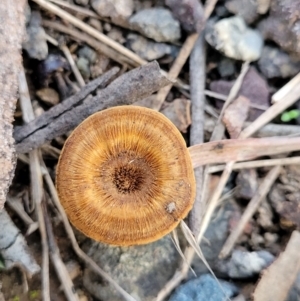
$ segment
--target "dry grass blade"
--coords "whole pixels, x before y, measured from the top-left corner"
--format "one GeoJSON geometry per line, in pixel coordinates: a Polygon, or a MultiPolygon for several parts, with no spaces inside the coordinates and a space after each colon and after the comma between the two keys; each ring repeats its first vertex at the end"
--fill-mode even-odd
{"type": "Polygon", "coordinates": [[[256,193],[249,203],[240,220],[238,224],[231,233],[227,239],[220,253],[219,257],[224,258],[228,256],[237,240],[243,231],[246,225],[249,220],[253,215],[264,198],[265,198],[271,187],[280,174],[281,168],[280,166],[276,166],[271,169],[260,185],[256,193]]]}
{"type": "Polygon", "coordinates": [[[197,276],[195,272],[192,268],[190,264],[190,263],[187,262],[187,260],[184,255],[181,249],[180,245],[176,228],[172,231],[171,236],[171,238],[174,245],[177,251],[181,257],[184,262],[188,265],[191,271],[194,275],[196,278],[197,276]]]}
{"type": "Polygon", "coordinates": [[[70,3],[66,1],[56,0],[48,0],[51,2],[62,6],[70,9],[85,16],[87,16],[95,18],[100,18],[98,14],[88,9],[85,9],[85,8],[78,5],[75,5],[70,3]]]}
{"type": "Polygon", "coordinates": [[[224,291],[220,283],[209,265],[204,256],[201,250],[199,245],[195,239],[191,231],[184,221],[183,220],[180,222],[181,228],[185,237],[190,245],[194,250],[198,256],[202,261],[213,277],[214,277],[218,284],[220,288],[226,297],[227,300],[231,300],[229,298],[224,291]]]}
{"type": "Polygon", "coordinates": [[[271,138],[252,138],[243,140],[241,139],[236,139],[216,141],[192,146],[188,148],[191,156],[193,167],[195,168],[202,165],[217,163],[226,163],[232,161],[244,161],[253,159],[261,156],[272,155],[300,150],[300,137],[291,138],[277,137],[273,137],[271,138]]]}
{"type": "Polygon", "coordinates": [[[264,301],[268,300],[277,301],[282,301],[287,300],[288,293],[290,289],[294,283],[298,274],[300,270],[300,235],[299,231],[294,231],[292,234],[284,252],[281,254],[263,274],[254,292],[253,299],[255,301],[264,301]]]}
{"type": "Polygon", "coordinates": [[[85,86],[85,83],[83,78],[77,67],[73,58],[67,46],[66,45],[62,45],[60,46],[58,42],[53,38],[50,36],[46,34],[46,36],[47,40],[55,46],[60,48],[68,61],[73,73],[78,83],[81,88],[85,86]]]}
{"type": "Polygon", "coordinates": [[[278,91],[272,96],[272,103],[275,103],[280,101],[286,97],[291,91],[292,90],[298,86],[299,86],[300,82],[300,73],[299,73],[285,85],[278,91]]]}
{"type": "Polygon", "coordinates": [[[56,271],[58,277],[63,285],[63,287],[64,293],[68,301],[79,301],[79,298],[75,290],[75,288],[66,267],[63,262],[57,245],[54,236],[52,227],[49,216],[48,217],[46,205],[45,207],[44,205],[43,208],[45,219],[48,237],[49,247],[51,260],[54,267],[56,271]]]}
{"type": "MultiPolygon", "coordinates": [[[[35,205],[35,209],[37,214],[38,221],[42,244],[42,289],[43,301],[50,301],[50,294],[49,271],[49,250],[47,242],[47,237],[44,217],[42,209],[43,191],[42,173],[41,171],[39,159],[39,150],[37,149],[29,153],[30,172],[31,188],[31,197],[35,205]]],[[[20,104],[23,114],[23,120],[27,123],[31,121],[35,118],[29,94],[25,73],[23,68],[19,76],[19,82],[20,104]]]]}
{"type": "MultiPolygon", "coordinates": [[[[233,166],[233,170],[237,170],[246,169],[256,168],[269,167],[279,165],[281,166],[286,165],[300,165],[300,157],[290,157],[292,158],[288,158],[272,159],[260,160],[245,162],[235,163],[233,166]]],[[[226,165],[218,165],[216,166],[210,166],[208,170],[209,173],[214,173],[219,172],[224,170],[225,166],[226,165]]]]}
{"type": "Polygon", "coordinates": [[[57,6],[51,3],[44,0],[32,0],[43,8],[53,13],[89,34],[110,47],[124,55],[125,55],[132,60],[140,65],[146,64],[147,62],[131,51],[109,38],[105,35],[90,26],[86,24],[82,21],[61,9],[57,6]]]}
{"type": "Polygon", "coordinates": [[[74,39],[79,40],[87,44],[96,50],[102,53],[109,58],[121,64],[127,64],[131,66],[135,67],[139,66],[139,64],[131,60],[124,55],[107,46],[91,36],[87,35],[76,29],[57,22],[52,21],[43,19],[45,20],[42,21],[43,26],[66,34],[70,36],[74,39]]]}

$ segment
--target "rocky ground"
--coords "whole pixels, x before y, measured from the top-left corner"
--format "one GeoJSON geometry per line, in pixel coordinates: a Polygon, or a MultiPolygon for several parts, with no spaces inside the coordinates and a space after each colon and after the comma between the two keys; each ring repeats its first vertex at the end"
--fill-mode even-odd
{"type": "MultiPolygon", "coordinates": [[[[300,0],[218,0],[210,15],[208,7],[198,1],[154,0],[33,0],[26,7],[26,36],[23,43],[23,63],[35,118],[79,92],[93,80],[115,67],[120,68],[118,76],[146,62],[157,60],[161,68],[175,78],[172,67],[177,58],[182,64],[176,85],[157,102],[156,94],[138,100],[135,104],[158,110],[170,119],[181,132],[188,146],[196,144],[191,136],[199,121],[193,114],[196,110],[194,89],[199,87],[204,109],[202,121],[204,142],[209,141],[220,114],[224,114],[223,119],[226,129],[218,140],[239,138],[241,131],[273,106],[279,96],[276,92],[286,93],[279,100],[288,102],[291,97],[296,99],[272,117],[268,125],[255,131],[254,137],[296,136],[300,134],[300,93],[294,88],[300,85],[297,75],[300,70],[300,0]],[[235,88],[234,101],[225,114],[221,111],[224,103],[235,88]],[[190,61],[185,63],[184,53],[195,45],[190,61]],[[200,35],[196,44],[193,40],[196,32],[200,35]],[[75,24],[68,16],[74,17],[81,25],[75,24]]],[[[45,227],[54,235],[50,240],[50,259],[57,263],[57,252],[65,265],[63,269],[73,282],[69,296],[55,264],[49,266],[51,300],[91,300],[114,301],[127,299],[94,266],[86,263],[90,258],[130,295],[127,300],[168,300],[172,301],[197,300],[266,300],[262,292],[280,291],[273,300],[300,300],[300,260],[299,256],[300,198],[300,170],[299,147],[286,154],[260,157],[263,162],[233,170],[227,181],[199,246],[214,275],[197,255],[191,261],[191,269],[184,270],[180,253],[168,235],[153,243],[141,246],[117,247],[95,242],[74,229],[78,245],[89,256],[87,260],[79,255],[64,227],[64,218],[53,200],[53,193],[46,184],[43,190],[43,206],[47,208],[45,227]],[[224,248],[230,235],[237,232],[238,227],[242,227],[226,257],[224,248]],[[270,167],[265,164],[271,159],[280,159],[270,167]],[[185,278],[177,283],[174,276],[183,274],[185,278]],[[168,283],[176,283],[168,293],[168,283]],[[285,157],[287,164],[277,163],[285,157]]],[[[0,300],[12,301],[27,300],[44,300],[41,271],[45,272],[41,238],[36,213],[32,207],[33,182],[30,157],[19,152],[15,174],[0,221],[6,235],[0,235],[0,300]]],[[[45,164],[40,172],[54,181],[59,154],[70,130],[38,146],[45,164]]],[[[222,173],[222,168],[210,171],[210,180],[206,184],[207,193],[212,197],[222,173]]],[[[16,128],[23,124],[24,109],[18,101],[14,124],[16,128]]],[[[184,233],[178,228],[178,236],[182,251],[189,246],[184,233]]],[[[23,146],[15,133],[17,151],[23,146]]],[[[202,216],[208,207],[203,206],[202,216]]],[[[208,5],[214,1],[206,1],[208,5]]]]}

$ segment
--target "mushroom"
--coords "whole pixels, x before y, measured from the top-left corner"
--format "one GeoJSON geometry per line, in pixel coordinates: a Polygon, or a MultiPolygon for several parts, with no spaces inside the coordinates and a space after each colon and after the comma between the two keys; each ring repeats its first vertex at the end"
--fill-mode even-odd
{"type": "Polygon", "coordinates": [[[180,133],[170,120],[160,113],[147,108],[131,106],[119,106],[95,113],[80,124],[71,134],[64,145],[57,167],[56,184],[60,200],[72,224],[87,236],[95,240],[109,244],[126,246],[150,243],[171,232],[188,213],[191,209],[195,198],[195,179],[191,159],[184,140],[180,133]]]}

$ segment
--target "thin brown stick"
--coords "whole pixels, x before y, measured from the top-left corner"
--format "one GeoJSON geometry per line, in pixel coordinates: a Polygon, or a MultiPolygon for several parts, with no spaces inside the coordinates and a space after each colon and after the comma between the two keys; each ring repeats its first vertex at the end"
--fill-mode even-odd
{"type": "Polygon", "coordinates": [[[121,64],[127,64],[131,66],[136,67],[140,65],[134,61],[130,59],[126,56],[109,47],[105,44],[100,42],[96,39],[78,30],[60,23],[48,20],[43,20],[42,23],[45,27],[67,34],[72,37],[72,38],[86,43],[97,51],[101,52],[102,53],[109,58],[121,64]]]}
{"type": "MultiPolygon", "coordinates": [[[[300,157],[290,157],[292,158],[288,158],[272,159],[260,160],[245,162],[235,163],[233,166],[233,170],[250,169],[255,168],[270,167],[280,165],[278,166],[293,165],[299,165],[300,163],[300,157]]],[[[209,173],[214,173],[218,172],[223,171],[226,165],[218,165],[214,166],[210,166],[208,170],[209,173]]]]}
{"type": "Polygon", "coordinates": [[[62,6],[70,9],[77,13],[82,14],[82,15],[91,17],[95,18],[100,19],[100,16],[96,13],[91,10],[85,8],[81,6],[72,4],[68,2],[59,0],[48,0],[51,2],[62,6]]]}
{"type": "MultiPolygon", "coordinates": [[[[193,145],[199,144],[204,142],[204,119],[205,97],[204,93],[206,73],[205,75],[206,59],[204,40],[204,36],[202,33],[199,37],[191,54],[190,61],[190,75],[191,111],[191,118],[192,120],[190,134],[190,144],[193,145]]],[[[201,224],[201,220],[204,210],[204,205],[202,193],[203,193],[203,174],[204,168],[200,167],[194,170],[196,182],[196,196],[192,211],[190,212],[189,219],[189,226],[196,238],[201,224]]]]}
{"type": "Polygon", "coordinates": [[[79,301],[79,298],[75,290],[75,289],[74,285],[65,265],[64,264],[61,258],[59,250],[55,240],[52,227],[49,216],[48,215],[46,206],[43,206],[43,210],[45,218],[46,227],[48,236],[49,247],[51,260],[54,267],[57,275],[62,285],[63,290],[66,298],[69,301],[79,301]]]}
{"type": "Polygon", "coordinates": [[[109,274],[104,271],[88,256],[81,250],[76,240],[74,233],[66,215],[65,211],[60,203],[58,195],[56,189],[44,162],[42,161],[44,179],[47,185],[51,195],[52,200],[59,211],[61,215],[65,230],[71,242],[74,251],[80,259],[92,269],[96,273],[102,277],[112,285],[116,290],[118,292],[123,296],[124,300],[129,301],[136,301],[136,299],[131,296],[112,279],[109,274]]]}
{"type": "Polygon", "coordinates": [[[70,52],[70,51],[66,45],[61,45],[60,48],[64,54],[67,59],[69,63],[73,73],[78,83],[81,88],[85,86],[85,82],[75,63],[75,62],[70,52]]]}
{"type": "Polygon", "coordinates": [[[70,66],[78,83],[81,88],[85,86],[85,83],[83,78],[77,67],[73,58],[67,46],[65,45],[59,45],[58,41],[57,41],[49,35],[47,33],[46,36],[47,40],[55,46],[60,48],[64,54],[69,63],[70,66]]]}
{"type": "MultiPolygon", "coordinates": [[[[42,210],[43,191],[42,174],[40,167],[39,160],[39,150],[35,149],[29,153],[30,167],[31,191],[31,197],[34,203],[38,221],[41,238],[42,248],[42,297],[43,301],[50,301],[50,294],[49,271],[49,250],[47,242],[47,238],[45,224],[44,216],[42,210]]],[[[30,98],[24,70],[23,68],[19,76],[20,105],[23,113],[23,118],[24,122],[28,123],[34,119],[34,114],[30,98]]]]}
{"type": "Polygon", "coordinates": [[[29,215],[25,212],[24,208],[21,203],[21,199],[17,197],[13,197],[9,195],[8,194],[6,204],[19,216],[26,225],[28,227],[26,232],[26,236],[29,235],[35,231],[39,228],[38,222],[33,221],[29,215]]]}
{"type": "Polygon", "coordinates": [[[239,237],[242,233],[246,225],[249,220],[253,215],[262,201],[264,200],[271,187],[275,181],[278,177],[281,171],[281,166],[276,166],[271,169],[262,182],[254,196],[249,203],[240,220],[237,226],[233,230],[230,235],[227,239],[219,255],[219,258],[224,258],[228,256],[235,244],[239,237]]]}
{"type": "MultiPolygon", "coordinates": [[[[226,95],[215,92],[209,90],[205,90],[205,95],[215,98],[219,100],[226,101],[228,97],[226,95]]],[[[252,103],[249,105],[252,109],[253,108],[264,111],[268,109],[268,107],[266,106],[256,104],[252,103]]]]}
{"type": "Polygon", "coordinates": [[[63,10],[57,6],[51,3],[44,0],[32,0],[43,8],[55,14],[61,18],[69,22],[75,26],[86,32],[105,44],[126,56],[132,60],[140,65],[146,64],[147,62],[131,51],[126,48],[90,26],[86,24],[82,21],[63,10]]]}

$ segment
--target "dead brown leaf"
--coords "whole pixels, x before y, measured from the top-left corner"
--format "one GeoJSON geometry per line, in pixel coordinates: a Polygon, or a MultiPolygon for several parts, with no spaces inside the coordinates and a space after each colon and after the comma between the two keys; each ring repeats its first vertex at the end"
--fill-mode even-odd
{"type": "Polygon", "coordinates": [[[228,131],[231,138],[233,139],[237,139],[242,129],[244,123],[247,119],[250,105],[250,100],[244,96],[240,96],[226,108],[222,121],[223,121],[228,131]]]}

